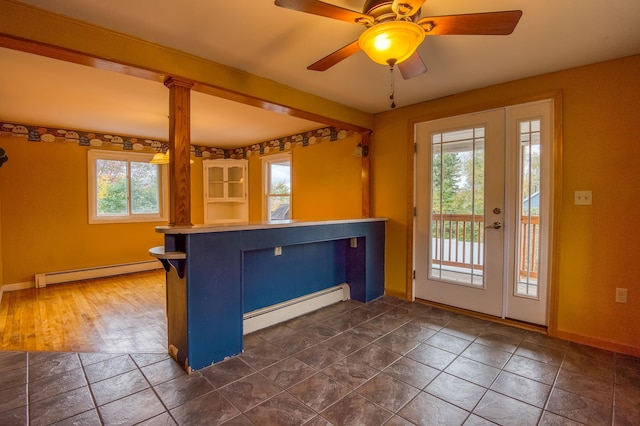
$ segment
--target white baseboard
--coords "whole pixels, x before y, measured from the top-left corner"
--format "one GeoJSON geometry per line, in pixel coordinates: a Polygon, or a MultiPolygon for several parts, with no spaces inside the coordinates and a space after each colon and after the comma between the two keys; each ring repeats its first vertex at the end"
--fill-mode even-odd
{"type": "Polygon", "coordinates": [[[157,260],[151,260],[147,261],[137,262],[132,263],[102,266],[91,268],[54,272],[35,274],[35,287],[42,288],[50,284],[62,283],[82,280],[99,278],[158,269],[162,268],[162,264],[157,260]]]}
{"type": "Polygon", "coordinates": [[[243,334],[247,334],[288,320],[305,314],[338,302],[350,299],[350,289],[347,283],[301,297],[270,306],[247,313],[243,317],[243,334]]]}

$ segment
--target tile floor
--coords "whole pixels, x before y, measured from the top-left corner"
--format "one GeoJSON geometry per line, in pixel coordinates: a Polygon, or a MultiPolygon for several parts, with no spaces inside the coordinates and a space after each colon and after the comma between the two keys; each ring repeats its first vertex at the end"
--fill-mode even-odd
{"type": "Polygon", "coordinates": [[[441,425],[536,425],[640,425],[640,359],[554,339],[542,335],[384,296],[373,303],[343,302],[245,337],[244,354],[187,375],[165,354],[117,354],[30,352],[0,352],[0,425],[98,425],[102,424],[185,425],[441,425]]]}

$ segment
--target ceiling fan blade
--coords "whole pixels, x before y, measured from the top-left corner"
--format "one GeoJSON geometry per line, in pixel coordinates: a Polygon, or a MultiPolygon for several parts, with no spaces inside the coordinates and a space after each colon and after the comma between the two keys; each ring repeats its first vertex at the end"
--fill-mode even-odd
{"type": "Polygon", "coordinates": [[[427,68],[418,52],[416,52],[406,60],[398,64],[398,67],[403,78],[403,79],[407,80],[427,72],[427,68]]]}
{"type": "Polygon", "coordinates": [[[352,55],[360,50],[358,40],[357,40],[339,49],[323,58],[311,65],[306,68],[309,70],[320,71],[324,71],[341,61],[352,55]]]}
{"type": "Polygon", "coordinates": [[[316,0],[275,0],[275,5],[289,9],[321,16],[353,23],[358,23],[364,21],[373,22],[373,18],[358,12],[347,9],[320,1],[316,0]]]}
{"type": "Polygon", "coordinates": [[[392,11],[398,15],[403,16],[412,16],[418,12],[421,8],[425,1],[426,0],[394,0],[392,6],[392,11]]]}
{"type": "Polygon", "coordinates": [[[512,33],[522,15],[522,11],[518,10],[506,11],[456,15],[432,17],[426,17],[418,20],[417,24],[421,26],[425,29],[427,35],[508,35],[512,33]]]}

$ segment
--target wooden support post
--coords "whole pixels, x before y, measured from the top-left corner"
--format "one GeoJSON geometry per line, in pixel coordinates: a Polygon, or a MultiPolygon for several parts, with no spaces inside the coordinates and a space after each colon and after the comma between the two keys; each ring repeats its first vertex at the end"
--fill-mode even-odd
{"type": "Polygon", "coordinates": [[[371,214],[370,184],[370,158],[371,152],[370,139],[371,131],[361,133],[362,157],[362,214],[362,218],[369,218],[371,214]]]}
{"type": "Polygon", "coordinates": [[[169,226],[191,226],[190,179],[190,93],[193,83],[169,77],[165,81],[165,85],[170,92],[169,128],[170,176],[170,186],[169,190],[170,196],[170,215],[169,226]]]}

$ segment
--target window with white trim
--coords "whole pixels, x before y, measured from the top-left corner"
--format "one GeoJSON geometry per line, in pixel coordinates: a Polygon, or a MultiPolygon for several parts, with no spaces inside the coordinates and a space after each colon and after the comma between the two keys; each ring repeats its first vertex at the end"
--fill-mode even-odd
{"type": "Polygon", "coordinates": [[[150,164],[153,154],[129,152],[120,152],[101,150],[89,150],[88,155],[89,223],[93,224],[104,223],[151,222],[160,222],[168,220],[168,188],[167,169],[165,165],[150,164]]]}
{"type": "Polygon", "coordinates": [[[285,153],[264,157],[262,158],[263,162],[263,173],[265,186],[263,209],[263,216],[266,221],[275,221],[288,220],[292,218],[291,211],[291,199],[292,195],[291,186],[291,153],[285,153]]]}

